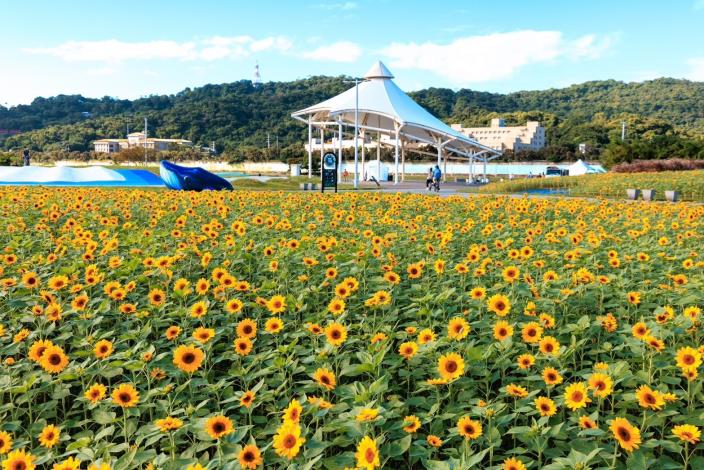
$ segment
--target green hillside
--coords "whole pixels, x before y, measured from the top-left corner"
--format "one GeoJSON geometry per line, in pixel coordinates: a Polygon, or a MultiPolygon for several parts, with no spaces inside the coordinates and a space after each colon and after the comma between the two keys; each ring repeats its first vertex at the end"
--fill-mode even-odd
{"type": "MultiPolygon", "coordinates": [[[[340,77],[314,77],[290,82],[270,82],[256,88],[248,81],[186,89],[175,95],[152,96],[135,100],[119,100],[108,97],[98,99],[86,98],[79,95],[35,99],[31,104],[9,108],[0,107],[0,129],[19,130],[20,134],[8,137],[0,136],[0,148],[7,149],[31,148],[36,151],[69,150],[83,152],[92,149],[91,142],[97,138],[123,136],[127,130],[142,130],[144,116],[149,119],[150,134],[165,138],[186,138],[199,145],[208,146],[214,141],[218,149],[229,154],[243,153],[252,154],[255,148],[266,147],[268,133],[273,147],[278,139],[279,147],[299,150],[305,140],[307,128],[289,117],[291,112],[332,96],[347,88],[340,77]]],[[[704,83],[664,78],[638,83],[625,83],[613,80],[588,82],[565,88],[500,94],[474,91],[431,88],[410,93],[418,102],[446,122],[460,122],[466,125],[486,125],[492,117],[503,116],[509,125],[536,119],[542,121],[548,129],[549,151],[555,153],[571,152],[582,141],[598,149],[604,149],[620,140],[621,121],[627,122],[629,140],[632,144],[653,143],[668,150],[649,158],[660,158],[674,152],[681,152],[677,156],[704,158],[704,89],[704,83]]]]}

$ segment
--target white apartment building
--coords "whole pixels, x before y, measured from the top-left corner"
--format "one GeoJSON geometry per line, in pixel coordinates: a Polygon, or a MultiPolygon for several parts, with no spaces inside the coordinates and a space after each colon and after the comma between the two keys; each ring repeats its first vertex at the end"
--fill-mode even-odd
{"type": "Polygon", "coordinates": [[[542,148],[546,145],[545,128],[540,125],[540,122],[534,121],[528,121],[525,126],[518,126],[506,127],[504,119],[499,118],[491,119],[491,127],[464,128],[459,124],[451,124],[452,128],[476,140],[480,143],[488,147],[498,150],[512,150],[516,152],[523,150],[537,150],[542,148]]]}
{"type": "MultiPolygon", "coordinates": [[[[145,148],[145,136],[143,132],[128,133],[127,139],[101,139],[94,141],[94,150],[98,153],[114,153],[127,148],[138,147],[145,148]]],[[[192,147],[192,142],[184,139],[170,139],[146,138],[146,148],[161,151],[170,150],[182,146],[192,147]]]]}

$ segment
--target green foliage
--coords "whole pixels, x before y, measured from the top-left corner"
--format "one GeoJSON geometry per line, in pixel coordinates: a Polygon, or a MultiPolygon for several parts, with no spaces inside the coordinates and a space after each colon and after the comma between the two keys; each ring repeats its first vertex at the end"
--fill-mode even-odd
{"type": "MultiPolygon", "coordinates": [[[[304,159],[303,143],[307,140],[307,128],[290,117],[290,113],[333,96],[348,88],[341,77],[318,77],[288,82],[271,82],[255,88],[248,80],[184,90],[176,95],[152,96],[131,101],[107,97],[95,99],[74,95],[61,95],[50,98],[37,98],[31,104],[8,108],[0,107],[0,128],[22,130],[21,134],[0,139],[0,148],[9,149],[29,148],[35,151],[91,151],[93,140],[105,137],[121,137],[129,130],[142,130],[144,116],[149,119],[150,134],[165,138],[186,138],[201,146],[209,146],[212,141],[229,161],[259,160],[272,158],[299,163],[304,159]],[[271,139],[267,150],[267,134],[271,139]]],[[[539,120],[546,126],[549,149],[537,154],[517,154],[516,159],[543,159],[558,161],[574,158],[576,146],[583,142],[595,149],[609,148],[607,159],[612,162],[624,161],[608,143],[620,140],[621,122],[627,122],[627,141],[631,142],[632,158],[668,158],[673,157],[702,158],[701,143],[704,136],[704,83],[664,78],[640,83],[625,83],[612,80],[587,82],[562,89],[497,94],[464,89],[457,91],[439,88],[431,88],[409,93],[417,102],[448,123],[458,122],[466,126],[486,126],[492,118],[503,117],[508,125],[522,124],[529,120],[539,120]]]]}

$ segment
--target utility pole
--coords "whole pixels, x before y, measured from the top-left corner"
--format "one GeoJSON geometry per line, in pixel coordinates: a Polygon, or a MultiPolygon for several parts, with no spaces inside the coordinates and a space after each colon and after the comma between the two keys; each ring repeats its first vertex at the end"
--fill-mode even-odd
{"type": "Polygon", "coordinates": [[[271,158],[270,149],[270,134],[271,133],[267,132],[267,158],[269,159],[271,158]]]}
{"type": "Polygon", "coordinates": [[[621,137],[622,143],[625,139],[626,129],[626,122],[624,121],[622,121],[621,125],[622,124],[621,137]]]}

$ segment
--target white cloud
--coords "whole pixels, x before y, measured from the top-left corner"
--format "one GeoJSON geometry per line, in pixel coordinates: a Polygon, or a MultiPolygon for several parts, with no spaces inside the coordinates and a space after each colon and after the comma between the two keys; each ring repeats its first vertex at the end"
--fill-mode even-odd
{"type": "Polygon", "coordinates": [[[347,1],[348,2],[332,3],[322,3],[314,5],[315,7],[328,10],[342,10],[347,11],[352,10],[357,8],[358,6],[357,2],[347,1]]]}
{"type": "Polygon", "coordinates": [[[176,60],[189,61],[196,60],[211,61],[225,59],[234,59],[247,57],[254,53],[268,51],[287,52],[292,46],[291,41],[283,36],[278,36],[256,39],[249,36],[240,36],[228,37],[216,36],[196,41],[179,42],[166,40],[142,42],[127,42],[114,39],[98,41],[70,41],[54,47],[24,49],[26,53],[53,56],[68,62],[86,61],[91,62],[119,62],[131,60],[176,60]]]}
{"type": "Polygon", "coordinates": [[[380,52],[390,58],[390,66],[399,68],[427,70],[458,84],[487,81],[508,78],[521,68],[529,64],[549,62],[564,57],[574,60],[593,59],[598,57],[611,46],[614,40],[612,36],[600,37],[589,35],[567,42],[560,31],[545,31],[524,30],[517,31],[459,38],[447,44],[425,43],[393,43],[380,52]]]}
{"type": "Polygon", "coordinates": [[[308,59],[325,61],[346,62],[355,62],[361,56],[362,52],[361,48],[355,43],[348,41],[342,41],[319,47],[311,51],[303,53],[302,56],[308,59]]]}
{"type": "Polygon", "coordinates": [[[687,73],[687,78],[694,81],[704,81],[704,57],[700,57],[696,58],[693,58],[687,61],[688,65],[690,66],[690,70],[688,74],[687,73]]]}

